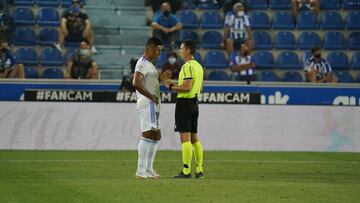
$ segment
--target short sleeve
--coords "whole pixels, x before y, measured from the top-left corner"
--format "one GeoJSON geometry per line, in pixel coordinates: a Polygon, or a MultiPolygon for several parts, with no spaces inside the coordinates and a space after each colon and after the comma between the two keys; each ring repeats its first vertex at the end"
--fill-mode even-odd
{"type": "Polygon", "coordinates": [[[226,27],[231,27],[233,25],[234,15],[233,17],[232,13],[228,13],[225,18],[225,24],[224,22],[225,26],[226,27]]]}
{"type": "Polygon", "coordinates": [[[154,22],[158,24],[161,24],[161,16],[163,15],[159,14],[154,17],[154,22]]]}
{"type": "Polygon", "coordinates": [[[82,13],[82,16],[80,17],[82,17],[84,21],[89,19],[88,15],[86,13],[82,13]]]}
{"type": "Polygon", "coordinates": [[[332,68],[329,62],[327,61],[326,60],[325,64],[327,72],[330,72],[328,73],[332,72],[332,68]]]}
{"type": "Polygon", "coordinates": [[[147,65],[139,60],[143,60],[141,59],[138,60],[140,61],[136,64],[135,68],[135,72],[137,72],[141,73],[145,76],[147,73],[147,71],[145,65],[147,65]]]}
{"type": "Polygon", "coordinates": [[[64,18],[68,19],[68,17],[70,14],[70,10],[68,10],[64,12],[62,16],[62,18],[64,18]]]}
{"type": "Polygon", "coordinates": [[[311,70],[312,68],[312,64],[311,60],[306,60],[304,66],[304,71],[308,71],[307,72],[311,70]]]}
{"type": "Polygon", "coordinates": [[[173,26],[174,26],[179,23],[179,20],[177,16],[173,15],[172,14],[172,18],[173,26]]]}
{"type": "Polygon", "coordinates": [[[245,15],[244,22],[246,28],[247,28],[251,27],[250,20],[249,16],[247,15],[245,15]]]}
{"type": "Polygon", "coordinates": [[[192,79],[193,77],[193,68],[191,64],[188,64],[184,66],[182,71],[184,75],[184,79],[192,79]]]}

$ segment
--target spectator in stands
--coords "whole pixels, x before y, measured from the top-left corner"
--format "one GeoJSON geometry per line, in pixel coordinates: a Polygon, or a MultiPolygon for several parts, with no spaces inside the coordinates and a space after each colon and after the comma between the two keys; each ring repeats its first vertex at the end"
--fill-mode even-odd
{"type": "Polygon", "coordinates": [[[291,9],[292,15],[296,18],[298,11],[305,10],[312,10],[316,16],[319,12],[320,8],[319,0],[291,0],[291,9]]]}
{"type": "Polygon", "coordinates": [[[182,29],[183,25],[181,24],[176,16],[170,13],[171,12],[171,8],[169,3],[166,2],[161,5],[161,9],[163,12],[159,15],[157,15],[151,25],[153,29],[153,36],[157,38],[162,40],[162,41],[165,46],[169,46],[170,44],[170,49],[174,48],[175,43],[179,38],[179,30],[182,29]]]}
{"type": "Polygon", "coordinates": [[[8,43],[11,39],[12,33],[13,33],[15,29],[15,25],[11,16],[10,16],[5,12],[5,8],[4,8],[3,4],[0,4],[0,39],[4,39],[8,41],[8,43]]]}
{"type": "Polygon", "coordinates": [[[247,0],[227,0],[224,2],[224,6],[223,8],[225,17],[227,13],[232,11],[233,10],[233,6],[237,3],[242,3],[244,7],[244,10],[246,13],[247,9],[247,0]]]}
{"type": "Polygon", "coordinates": [[[311,51],[312,52],[312,56],[308,59],[306,60],[304,68],[306,78],[308,82],[319,83],[334,83],[338,82],[336,76],[332,73],[332,69],[330,64],[326,60],[321,57],[320,47],[314,46],[311,51]]]}
{"type": "Polygon", "coordinates": [[[131,71],[132,72],[128,75],[123,76],[122,81],[120,88],[120,91],[127,92],[134,92],[135,90],[134,86],[132,84],[133,79],[135,70],[135,67],[138,60],[138,58],[131,58],[131,60],[129,62],[130,67],[131,71]]]}
{"type": "Polygon", "coordinates": [[[172,74],[172,79],[178,79],[179,73],[181,69],[181,65],[180,63],[176,52],[170,52],[167,57],[167,61],[162,65],[162,69],[161,72],[165,72],[166,70],[170,70],[172,74]]]}
{"type": "Polygon", "coordinates": [[[233,10],[232,12],[227,14],[225,18],[225,25],[223,41],[221,44],[221,48],[225,48],[229,56],[232,53],[234,49],[239,51],[241,44],[245,43],[250,50],[252,49],[252,36],[250,22],[249,17],[244,11],[244,7],[242,3],[237,3],[233,6],[233,10]]]}
{"type": "Polygon", "coordinates": [[[176,14],[177,11],[180,10],[181,7],[183,3],[183,0],[149,0],[149,4],[151,5],[154,15],[156,13],[160,13],[161,15],[161,10],[162,4],[166,2],[170,4],[171,8],[172,8],[171,11],[172,14],[176,14]]]}
{"type": "Polygon", "coordinates": [[[238,53],[236,52],[232,53],[230,62],[230,66],[233,72],[237,72],[239,77],[240,81],[245,81],[249,83],[256,80],[255,71],[256,64],[252,61],[252,59],[250,55],[250,51],[246,44],[242,44],[239,52],[238,53]]]}
{"type": "Polygon", "coordinates": [[[96,50],[94,46],[94,36],[90,21],[87,14],[81,11],[80,2],[79,0],[72,0],[71,9],[65,12],[61,19],[61,23],[59,31],[59,39],[58,43],[53,45],[60,51],[61,51],[65,41],[80,42],[85,38],[90,44],[91,50],[93,54],[96,54],[96,50]]]}
{"type": "Polygon", "coordinates": [[[90,44],[85,38],[80,44],[80,48],[79,52],[75,53],[68,62],[67,64],[67,68],[65,76],[65,79],[98,79],[98,67],[96,63],[91,57],[91,49],[90,44]]]}
{"type": "Polygon", "coordinates": [[[3,40],[0,40],[0,78],[18,78],[22,79],[26,77],[25,76],[24,68],[23,64],[18,64],[15,57],[12,53],[9,47],[9,44],[7,40],[1,39],[3,40]]]}

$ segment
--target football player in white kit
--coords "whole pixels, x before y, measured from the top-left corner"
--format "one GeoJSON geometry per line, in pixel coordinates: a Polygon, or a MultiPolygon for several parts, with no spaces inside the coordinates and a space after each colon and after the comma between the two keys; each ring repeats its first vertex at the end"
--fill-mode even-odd
{"type": "Polygon", "coordinates": [[[138,149],[138,165],[135,177],[143,179],[150,178],[160,178],[161,176],[157,174],[153,168],[153,163],[155,158],[157,147],[161,137],[159,118],[160,106],[160,86],[159,82],[167,80],[171,77],[171,71],[165,71],[161,75],[151,61],[156,61],[162,49],[162,43],[159,39],[152,37],[147,40],[144,55],[140,57],[136,65],[133,83],[134,88],[135,86],[137,97],[137,109],[140,117],[142,137],[139,142],[138,149]]]}

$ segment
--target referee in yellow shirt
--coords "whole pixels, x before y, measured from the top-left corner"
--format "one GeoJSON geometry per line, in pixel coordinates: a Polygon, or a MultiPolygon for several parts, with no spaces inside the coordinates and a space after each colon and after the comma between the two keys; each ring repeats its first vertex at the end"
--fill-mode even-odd
{"type": "Polygon", "coordinates": [[[191,172],[192,152],[194,147],[194,156],[196,164],[196,169],[195,178],[204,178],[203,167],[202,169],[203,157],[203,150],[197,132],[199,111],[198,106],[198,97],[202,89],[203,83],[203,76],[204,74],[202,66],[193,58],[196,51],[196,42],[192,40],[182,42],[179,52],[179,54],[185,62],[180,71],[177,85],[173,84],[169,81],[164,83],[169,89],[178,92],[175,113],[175,131],[179,132],[181,140],[182,146],[183,170],[173,178],[191,178],[191,172]]]}

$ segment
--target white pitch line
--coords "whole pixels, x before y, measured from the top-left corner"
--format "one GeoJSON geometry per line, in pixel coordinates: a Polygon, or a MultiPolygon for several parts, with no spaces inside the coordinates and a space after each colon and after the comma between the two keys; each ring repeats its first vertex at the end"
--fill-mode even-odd
{"type": "MultiPolygon", "coordinates": [[[[256,163],[260,164],[262,163],[289,164],[360,164],[360,162],[356,161],[319,161],[321,160],[315,161],[298,161],[280,160],[276,161],[266,160],[215,160],[211,159],[213,160],[204,160],[205,163],[256,163]]],[[[11,160],[0,160],[0,162],[20,162],[18,163],[25,162],[137,162],[137,160],[135,159],[123,159],[125,160],[117,159],[106,160],[104,159],[63,159],[65,160],[58,159],[38,160],[15,159],[11,160]]],[[[157,159],[159,160],[154,160],[157,162],[179,162],[182,160],[157,159]]]]}

